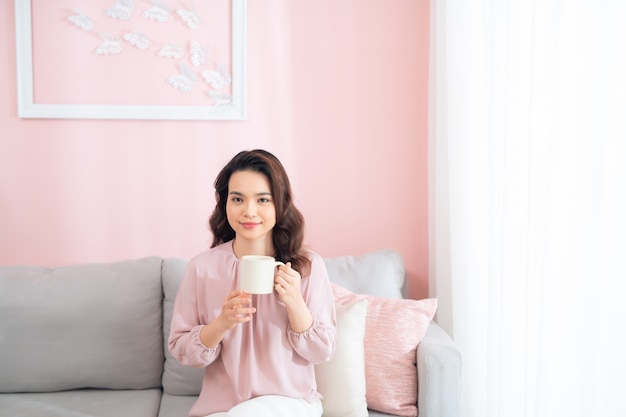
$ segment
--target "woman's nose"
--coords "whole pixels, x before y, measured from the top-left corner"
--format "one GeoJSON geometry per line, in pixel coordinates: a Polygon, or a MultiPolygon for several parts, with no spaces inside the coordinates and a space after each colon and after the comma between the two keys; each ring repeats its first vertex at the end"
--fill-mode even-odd
{"type": "Polygon", "coordinates": [[[252,202],[251,202],[246,205],[244,215],[246,215],[248,217],[255,217],[256,215],[256,205],[252,202]]]}

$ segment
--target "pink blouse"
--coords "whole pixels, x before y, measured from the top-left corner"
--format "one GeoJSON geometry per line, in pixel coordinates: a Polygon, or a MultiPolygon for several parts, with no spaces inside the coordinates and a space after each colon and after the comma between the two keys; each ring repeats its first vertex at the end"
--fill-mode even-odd
{"type": "Polygon", "coordinates": [[[201,392],[190,413],[191,416],[203,416],[211,413],[227,411],[238,403],[258,396],[272,394],[304,399],[310,402],[321,398],[315,383],[314,365],[328,361],[334,355],[336,336],[336,320],[333,296],[324,261],[319,255],[309,251],[311,262],[311,276],[302,278],[301,287],[304,299],[314,318],[312,328],[298,334],[289,327],[286,308],[275,293],[263,295],[251,295],[252,304],[257,310],[250,322],[239,324],[229,331],[217,347],[209,349],[200,342],[199,334],[202,327],[218,317],[225,299],[229,293],[239,288],[238,275],[239,261],[233,252],[232,241],[213,248],[193,258],[187,268],[176,297],[168,346],[173,356],[184,365],[205,368],[201,392]]]}

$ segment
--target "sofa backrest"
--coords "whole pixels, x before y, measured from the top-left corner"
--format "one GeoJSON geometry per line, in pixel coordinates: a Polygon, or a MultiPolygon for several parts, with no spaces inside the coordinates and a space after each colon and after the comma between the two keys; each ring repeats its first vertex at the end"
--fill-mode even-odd
{"type": "MultiPolygon", "coordinates": [[[[400,254],[394,250],[383,250],[359,256],[343,256],[325,259],[330,280],[356,293],[388,298],[403,298],[406,290],[404,262],[400,254]]],[[[163,316],[163,332],[165,361],[163,377],[162,381],[164,392],[175,395],[198,395],[201,388],[203,369],[182,366],[169,352],[167,348],[167,342],[169,335],[174,301],[188,261],[181,258],[168,258],[163,261],[163,289],[164,295],[163,316]]]]}
{"type": "Polygon", "coordinates": [[[163,263],[162,273],[164,300],[163,301],[163,341],[165,361],[162,382],[164,392],[174,395],[198,395],[200,391],[204,369],[195,368],[181,365],[169,352],[167,343],[170,332],[170,325],[173,313],[173,304],[185,270],[188,263],[188,259],[176,258],[166,258],[163,263]]]}
{"type": "Polygon", "coordinates": [[[161,257],[150,257],[135,260],[98,264],[88,264],[50,268],[27,266],[0,266],[0,392],[46,392],[82,388],[143,389],[160,387],[163,362],[161,257]]]}
{"type": "Polygon", "coordinates": [[[342,256],[325,259],[330,281],[358,294],[364,294],[386,298],[406,298],[407,292],[407,287],[403,257],[395,250],[388,249],[369,253],[358,256],[342,256]]]}

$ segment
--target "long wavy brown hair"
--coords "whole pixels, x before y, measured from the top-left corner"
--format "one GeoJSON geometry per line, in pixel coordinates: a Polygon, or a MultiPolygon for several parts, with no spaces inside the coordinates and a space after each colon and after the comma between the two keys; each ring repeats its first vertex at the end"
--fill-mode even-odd
{"type": "Polygon", "coordinates": [[[228,222],[226,211],[226,205],[228,197],[228,186],[232,174],[239,171],[252,171],[262,174],[268,179],[276,213],[276,224],[272,231],[272,238],[275,251],[275,258],[283,262],[291,262],[293,268],[304,277],[310,275],[311,261],[307,256],[303,246],[305,224],[303,214],[294,206],[291,186],[286,172],[280,161],[272,154],[264,150],[257,149],[238,153],[219,173],[214,184],[215,188],[216,206],[209,220],[209,225],[213,235],[212,248],[235,238],[235,233],[228,222]]]}

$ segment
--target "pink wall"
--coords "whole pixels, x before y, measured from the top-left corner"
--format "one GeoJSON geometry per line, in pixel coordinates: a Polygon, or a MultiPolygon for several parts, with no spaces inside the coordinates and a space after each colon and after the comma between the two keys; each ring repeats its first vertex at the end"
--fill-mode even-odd
{"type": "Polygon", "coordinates": [[[28,263],[52,266],[79,262],[116,260],[152,255],[189,257],[205,249],[211,239],[205,223],[214,205],[212,181],[223,164],[239,150],[263,147],[275,153],[283,162],[291,177],[297,201],[307,220],[307,243],[323,256],[358,255],[383,248],[395,248],[403,254],[410,281],[410,295],[415,298],[427,297],[428,268],[427,133],[428,0],[330,0],[303,2],[271,0],[248,2],[248,120],[240,122],[182,121],[28,120],[16,117],[14,6],[12,0],[0,3],[0,28],[4,66],[0,67],[0,183],[0,264],[28,263]]]}

